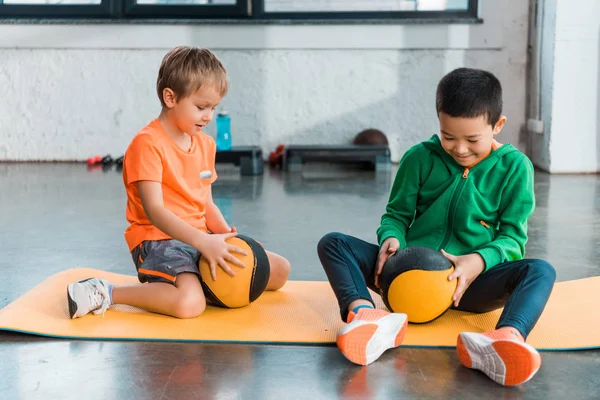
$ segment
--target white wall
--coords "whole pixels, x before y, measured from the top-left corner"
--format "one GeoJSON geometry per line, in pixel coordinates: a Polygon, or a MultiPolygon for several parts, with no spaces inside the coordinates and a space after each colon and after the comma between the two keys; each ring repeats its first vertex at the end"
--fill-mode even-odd
{"type": "Polygon", "coordinates": [[[543,21],[542,29],[543,35],[541,48],[542,58],[541,114],[545,127],[544,135],[535,137],[535,146],[534,163],[553,173],[591,173],[600,171],[600,0],[544,0],[542,17],[543,21]]]}
{"type": "MultiPolygon", "coordinates": [[[[439,79],[454,67],[467,66],[490,69],[502,80],[505,92],[505,113],[510,119],[500,139],[523,147],[527,136],[521,135],[526,115],[525,93],[526,89],[528,4],[520,0],[499,2],[485,1],[482,7],[483,24],[467,25],[290,25],[123,25],[0,24],[0,160],[82,160],[93,154],[122,154],[134,134],[160,110],[154,87],[160,60],[168,48],[180,43],[213,48],[229,70],[232,87],[224,103],[232,115],[234,144],[258,144],[268,153],[279,143],[348,143],[359,130],[370,127],[382,128],[390,140],[395,161],[409,146],[437,132],[437,123],[434,106],[435,88],[439,79]]],[[[208,132],[214,135],[214,124],[208,132]]]]}

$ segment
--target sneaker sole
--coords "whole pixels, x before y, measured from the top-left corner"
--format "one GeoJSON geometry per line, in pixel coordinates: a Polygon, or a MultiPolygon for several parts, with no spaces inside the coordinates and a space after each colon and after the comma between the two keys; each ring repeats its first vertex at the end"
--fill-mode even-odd
{"type": "Polygon", "coordinates": [[[405,337],[407,326],[407,318],[405,314],[390,314],[377,321],[361,321],[362,323],[354,326],[346,325],[337,338],[337,345],[347,359],[356,364],[361,365],[367,365],[378,359],[386,350],[400,346],[405,337]]]}
{"type": "MultiPolygon", "coordinates": [[[[75,283],[73,283],[68,285],[67,290],[68,303],[70,318],[73,319],[75,318],[75,315],[78,309],[78,305],[77,304],[73,299],[73,290],[75,283]]],[[[94,278],[90,278],[77,282],[84,282],[94,278]]]]}
{"type": "Polygon", "coordinates": [[[68,303],[70,318],[73,319],[78,309],[77,303],[72,299],[72,296],[73,284],[69,284],[67,288],[68,303]]]}
{"type": "Polygon", "coordinates": [[[500,339],[494,340],[481,334],[473,333],[461,333],[457,340],[457,351],[460,362],[465,367],[479,370],[486,374],[489,378],[504,386],[515,386],[529,381],[540,368],[541,360],[539,353],[531,346],[523,342],[512,340],[500,339]]]}

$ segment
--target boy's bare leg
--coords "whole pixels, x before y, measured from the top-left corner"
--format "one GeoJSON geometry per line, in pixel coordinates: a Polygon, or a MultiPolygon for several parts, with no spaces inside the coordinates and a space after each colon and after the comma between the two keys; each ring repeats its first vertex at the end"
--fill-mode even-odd
{"type": "Polygon", "coordinates": [[[270,265],[270,276],[265,290],[274,291],[279,289],[284,286],[287,281],[291,268],[290,263],[287,259],[275,253],[266,250],[270,265]]]}
{"type": "Polygon", "coordinates": [[[184,273],[177,276],[175,285],[164,283],[154,283],[140,284],[128,286],[115,286],[112,295],[113,304],[122,304],[137,307],[151,312],[163,314],[179,318],[193,318],[199,316],[204,310],[206,306],[206,302],[200,281],[197,275],[190,273],[184,273]]]}

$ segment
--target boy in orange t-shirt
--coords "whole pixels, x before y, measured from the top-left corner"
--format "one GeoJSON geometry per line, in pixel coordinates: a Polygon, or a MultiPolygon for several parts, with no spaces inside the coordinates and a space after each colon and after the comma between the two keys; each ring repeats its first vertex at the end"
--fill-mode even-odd
{"type": "MultiPolygon", "coordinates": [[[[126,217],[130,224],[125,233],[125,238],[137,269],[140,284],[128,286],[115,286],[102,279],[90,278],[68,285],[68,304],[71,318],[81,317],[91,312],[101,314],[112,304],[126,304],[154,312],[181,318],[198,317],[205,309],[206,301],[201,285],[198,264],[201,255],[210,263],[213,280],[218,266],[231,275],[236,275],[226,262],[244,267],[234,254],[246,254],[244,250],[226,243],[226,239],[237,235],[236,230],[228,225],[212,198],[211,185],[217,178],[215,167],[216,146],[214,140],[201,131],[212,119],[214,110],[228,91],[227,71],[213,53],[206,49],[176,47],[163,58],[158,75],[157,89],[162,108],[160,115],[135,136],[125,154],[123,166],[123,179],[127,194],[126,217]]],[[[290,264],[285,258],[267,251],[271,270],[266,290],[277,290],[285,284],[290,270],[290,264]]]]}

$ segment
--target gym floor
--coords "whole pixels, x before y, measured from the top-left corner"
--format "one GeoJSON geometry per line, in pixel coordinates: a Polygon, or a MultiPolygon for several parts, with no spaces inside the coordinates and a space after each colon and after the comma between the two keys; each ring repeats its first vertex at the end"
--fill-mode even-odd
{"type": "MultiPolygon", "coordinates": [[[[4,399],[276,399],[377,399],[420,398],[587,399],[598,398],[600,361],[599,351],[542,352],[542,368],[530,382],[515,388],[502,388],[480,373],[461,367],[453,350],[400,348],[386,352],[376,363],[364,368],[349,363],[335,347],[230,345],[191,343],[69,341],[0,332],[0,397],[4,399]]],[[[0,282],[0,308],[5,306],[49,276],[64,269],[82,266],[133,275],[135,271],[123,238],[125,195],[120,174],[115,169],[90,171],[80,164],[0,164],[0,268],[5,276],[0,282]]],[[[325,232],[340,231],[374,242],[380,215],[384,209],[394,174],[333,170],[325,172],[318,168],[307,168],[304,173],[287,174],[266,169],[264,177],[240,177],[236,170],[226,167],[218,169],[220,176],[212,191],[226,218],[241,232],[260,240],[268,249],[286,256],[292,263],[292,280],[326,280],[316,254],[316,243],[325,232]]],[[[600,176],[550,176],[540,172],[536,176],[537,209],[530,223],[528,256],[547,259],[557,268],[557,281],[561,281],[600,275],[600,176]]]]}

